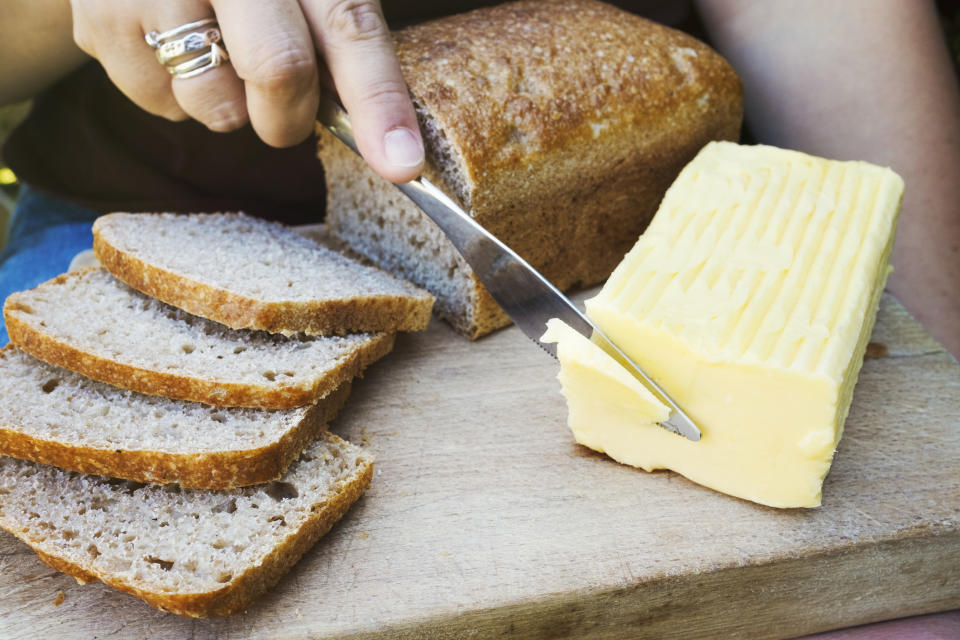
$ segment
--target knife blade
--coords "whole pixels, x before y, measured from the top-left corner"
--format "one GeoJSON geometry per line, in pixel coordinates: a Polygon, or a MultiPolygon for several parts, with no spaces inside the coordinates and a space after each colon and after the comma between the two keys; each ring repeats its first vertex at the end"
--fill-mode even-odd
{"type": "MultiPolygon", "coordinates": [[[[675,401],[568,298],[510,248],[480,225],[440,189],[423,176],[410,182],[394,184],[441,228],[495,300],[522,331],[543,349],[556,358],[556,344],[542,343],[539,339],[546,329],[546,322],[552,318],[558,318],[583,335],[618,355],[629,372],[643,383],[654,395],[671,409],[668,419],[658,424],[693,441],[698,441],[701,436],[700,429],[675,401]]],[[[359,153],[348,116],[343,108],[324,91],[318,115],[319,122],[355,152],[359,153]]]]}

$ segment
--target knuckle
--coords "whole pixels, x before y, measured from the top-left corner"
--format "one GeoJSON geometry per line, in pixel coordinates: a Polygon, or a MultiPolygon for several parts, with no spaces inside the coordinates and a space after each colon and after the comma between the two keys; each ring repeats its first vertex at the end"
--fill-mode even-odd
{"type": "Polygon", "coordinates": [[[186,114],[176,99],[169,85],[161,87],[140,84],[136,85],[116,81],[111,75],[111,80],[143,109],[151,113],[173,120],[182,119],[186,114]]]}
{"type": "Polygon", "coordinates": [[[172,97],[175,106],[182,109],[192,118],[213,131],[232,131],[246,124],[248,116],[244,94],[236,79],[221,68],[201,77],[186,79],[174,79],[172,97]]]}
{"type": "Polygon", "coordinates": [[[171,109],[159,115],[172,122],[183,122],[190,119],[186,113],[179,109],[171,109]]]}
{"type": "Polygon", "coordinates": [[[218,132],[227,132],[234,131],[244,126],[247,122],[247,118],[236,113],[229,113],[231,114],[216,115],[210,118],[204,123],[211,131],[218,132]]]}
{"type": "Polygon", "coordinates": [[[261,87],[273,94],[295,94],[300,92],[308,83],[312,82],[316,74],[316,61],[313,54],[298,47],[285,49],[262,56],[257,56],[258,62],[245,74],[243,79],[261,87]]]}
{"type": "Polygon", "coordinates": [[[96,51],[98,41],[105,49],[109,37],[120,35],[121,40],[136,25],[128,7],[111,7],[109,3],[102,2],[80,2],[72,0],[70,6],[72,25],[72,34],[74,41],[81,50],[91,56],[97,57],[96,51]]]}
{"type": "Polygon", "coordinates": [[[154,115],[168,120],[174,122],[181,122],[189,119],[189,115],[181,108],[177,104],[152,107],[145,105],[139,105],[146,111],[154,115]]]}
{"type": "Polygon", "coordinates": [[[246,110],[243,106],[234,101],[228,101],[210,108],[204,115],[198,119],[212,131],[221,132],[226,132],[233,131],[242,127],[248,122],[248,118],[246,110]]]}
{"type": "Polygon", "coordinates": [[[271,146],[278,148],[283,148],[292,146],[301,142],[307,138],[310,133],[310,129],[305,133],[299,129],[285,129],[277,131],[264,132],[261,136],[264,141],[271,146]]]}
{"type": "Polygon", "coordinates": [[[74,22],[73,31],[73,39],[80,50],[89,55],[95,56],[94,40],[91,31],[85,27],[83,23],[74,22]]]}
{"type": "Polygon", "coordinates": [[[409,98],[406,86],[402,81],[390,79],[378,79],[367,83],[359,87],[356,93],[357,99],[367,105],[394,105],[409,102],[409,98]]]}
{"type": "Polygon", "coordinates": [[[324,23],[332,36],[338,39],[348,42],[359,42],[380,38],[387,34],[386,26],[381,16],[378,3],[374,0],[333,0],[327,7],[324,23]]]}

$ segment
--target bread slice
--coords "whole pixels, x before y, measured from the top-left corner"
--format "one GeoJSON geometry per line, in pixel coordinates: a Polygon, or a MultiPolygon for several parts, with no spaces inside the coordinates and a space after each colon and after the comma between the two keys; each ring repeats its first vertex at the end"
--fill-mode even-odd
{"type": "Polygon", "coordinates": [[[286,410],[222,408],[146,395],[108,385],[38,360],[9,345],[0,352],[0,453],[75,471],[156,484],[176,483],[185,488],[224,489],[276,480],[344,405],[350,391],[351,382],[345,382],[313,406],[286,410]]]}
{"type": "Polygon", "coordinates": [[[363,332],[417,331],[427,329],[433,304],[433,295],[374,267],[363,265],[316,243],[285,226],[240,214],[139,214],[117,213],[100,217],[93,226],[95,254],[103,266],[129,286],[172,305],[236,329],[255,329],[288,335],[301,332],[314,336],[363,332]]]}
{"type": "Polygon", "coordinates": [[[363,160],[324,129],[317,129],[327,184],[327,224],[331,236],[347,248],[378,266],[426,288],[436,296],[434,312],[462,335],[475,339],[511,322],[474,275],[472,270],[441,229],[391,184],[372,174],[365,174],[368,170],[363,160]],[[363,175],[369,179],[359,180],[357,175],[363,175]]]}
{"type": "Polygon", "coordinates": [[[93,268],[60,276],[31,290],[10,295],[3,308],[11,342],[37,358],[102,382],[147,394],[216,405],[284,409],[315,403],[391,350],[395,335],[383,333],[349,335],[344,337],[312,337],[299,334],[289,338],[260,331],[235,330],[177,309],[129,288],[102,269],[93,268]]]}
{"type": "Polygon", "coordinates": [[[290,468],[280,481],[227,491],[184,490],[172,485],[161,487],[76,473],[7,457],[0,457],[0,526],[30,545],[44,562],[84,583],[99,580],[117,589],[132,594],[158,608],[184,616],[203,617],[230,614],[245,610],[256,597],[273,586],[364,492],[372,478],[373,458],[333,434],[324,433],[290,468]]]}
{"type": "MultiPolygon", "coordinates": [[[[722,57],[695,38],[594,0],[549,0],[506,3],[410,26],[394,33],[398,59],[419,116],[427,151],[426,176],[453,197],[481,224],[515,250],[561,289],[596,283],[607,277],[649,222],[665,192],[682,167],[710,140],[737,140],[742,116],[742,93],[738,76],[722,57]]],[[[443,234],[414,206],[330,135],[323,133],[320,152],[328,188],[327,220],[332,233],[375,263],[433,291],[438,312],[464,334],[475,338],[510,322],[443,234]]]]}

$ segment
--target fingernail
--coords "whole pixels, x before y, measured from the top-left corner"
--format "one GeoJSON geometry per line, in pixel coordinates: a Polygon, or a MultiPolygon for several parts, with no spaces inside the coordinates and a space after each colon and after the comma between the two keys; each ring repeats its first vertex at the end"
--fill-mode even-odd
{"type": "Polygon", "coordinates": [[[424,150],[421,142],[409,129],[400,127],[387,132],[384,138],[384,147],[387,160],[394,166],[407,167],[419,166],[424,160],[424,150]]]}

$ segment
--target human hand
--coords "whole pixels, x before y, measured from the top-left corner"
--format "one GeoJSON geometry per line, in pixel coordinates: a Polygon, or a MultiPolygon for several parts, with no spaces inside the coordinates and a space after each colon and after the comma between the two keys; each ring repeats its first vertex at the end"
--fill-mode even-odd
{"type": "Polygon", "coordinates": [[[415,115],[378,0],[168,0],[162,3],[151,0],[71,0],[74,38],[81,49],[100,61],[113,83],[135,103],[148,112],[172,120],[196,119],[214,131],[231,131],[249,123],[264,142],[281,148],[303,141],[312,132],[319,101],[320,76],[328,73],[352,121],[360,153],[377,173],[396,183],[416,178],[423,166],[423,145],[415,115]],[[216,18],[231,61],[189,78],[171,77],[143,37],[151,31],[161,32],[212,16],[216,18]],[[318,65],[317,52],[327,68],[318,65]]]}

